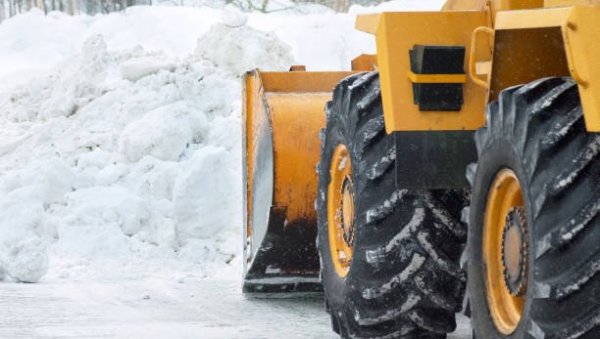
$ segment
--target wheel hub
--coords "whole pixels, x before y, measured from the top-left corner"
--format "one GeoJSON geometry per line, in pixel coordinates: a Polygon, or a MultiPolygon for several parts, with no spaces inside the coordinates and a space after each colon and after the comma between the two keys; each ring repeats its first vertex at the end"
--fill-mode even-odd
{"type": "Polygon", "coordinates": [[[327,199],[327,213],[328,233],[331,257],[337,274],[342,278],[346,277],[349,271],[352,260],[355,234],[354,223],[355,214],[354,199],[354,190],[352,178],[352,164],[350,154],[346,146],[340,143],[334,150],[329,170],[330,176],[330,182],[328,186],[327,199]]]}
{"type": "Polygon", "coordinates": [[[498,331],[505,335],[511,335],[518,327],[523,316],[525,306],[525,296],[527,292],[527,232],[526,211],[521,187],[515,172],[510,169],[502,169],[497,174],[488,192],[484,221],[482,251],[485,267],[486,293],[490,314],[498,331]]]}
{"type": "Polygon", "coordinates": [[[528,251],[527,232],[527,224],[525,210],[523,206],[510,208],[506,218],[506,222],[504,228],[502,240],[503,245],[502,252],[502,258],[505,282],[512,296],[523,296],[526,289],[527,281],[527,255],[528,251]]]}
{"type": "Polygon", "coordinates": [[[342,204],[342,220],[341,225],[343,229],[344,235],[344,240],[349,247],[352,247],[354,242],[354,191],[353,184],[351,178],[346,177],[343,184],[342,199],[341,206],[342,204]]]}

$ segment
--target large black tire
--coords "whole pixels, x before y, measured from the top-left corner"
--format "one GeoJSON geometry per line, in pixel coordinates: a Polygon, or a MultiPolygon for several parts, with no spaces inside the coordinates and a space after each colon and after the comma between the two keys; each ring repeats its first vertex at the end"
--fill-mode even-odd
{"type": "Polygon", "coordinates": [[[479,157],[477,166],[471,166],[466,175],[472,179],[473,191],[470,210],[468,252],[468,283],[474,328],[477,338],[491,339],[504,338],[566,339],[571,338],[591,339],[600,337],[600,250],[600,163],[597,156],[600,151],[600,135],[586,132],[577,85],[569,78],[548,78],[502,91],[497,102],[490,103],[487,114],[487,126],[475,133],[479,157]],[[515,172],[520,183],[527,215],[529,245],[528,258],[529,265],[528,284],[523,316],[515,332],[510,336],[502,335],[497,331],[489,312],[482,249],[483,222],[488,192],[496,174],[501,168],[510,168],[515,172]]]}
{"type": "Polygon", "coordinates": [[[455,315],[461,306],[465,283],[464,275],[459,266],[460,255],[466,241],[466,227],[459,220],[460,211],[465,205],[464,192],[445,191],[417,192],[396,189],[394,173],[395,163],[395,148],[392,136],[385,134],[378,73],[372,72],[351,76],[341,81],[334,91],[333,100],[327,104],[327,123],[322,135],[322,150],[319,168],[319,190],[317,202],[319,226],[317,245],[321,256],[321,275],[326,298],[327,308],[331,315],[333,329],[345,338],[444,338],[456,328],[455,315]],[[350,154],[355,196],[355,230],[354,255],[347,277],[341,278],[335,271],[329,245],[327,215],[327,193],[330,176],[329,169],[333,152],[338,144],[345,144],[350,154]]]}

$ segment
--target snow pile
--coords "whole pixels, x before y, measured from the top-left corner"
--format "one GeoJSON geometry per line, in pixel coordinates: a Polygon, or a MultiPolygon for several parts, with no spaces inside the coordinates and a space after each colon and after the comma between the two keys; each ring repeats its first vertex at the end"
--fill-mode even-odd
{"type": "Polygon", "coordinates": [[[243,56],[245,68],[263,67],[281,70],[292,62],[289,48],[274,36],[243,26],[233,28],[219,24],[198,40],[197,52],[181,62],[159,52],[149,52],[140,47],[120,52],[109,51],[101,36],[92,36],[84,43],[80,54],[70,59],[49,75],[0,94],[0,135],[3,141],[0,160],[0,269],[17,281],[36,282],[45,274],[50,264],[54,276],[67,277],[74,264],[67,261],[86,259],[90,263],[130,257],[177,259],[197,263],[230,261],[238,252],[241,217],[241,160],[239,102],[239,74],[243,71],[232,61],[243,56]]]}
{"type": "Polygon", "coordinates": [[[238,8],[232,5],[227,5],[224,10],[221,17],[223,23],[230,27],[238,27],[242,26],[246,24],[248,20],[248,16],[240,11],[238,8]]]}
{"type": "Polygon", "coordinates": [[[247,16],[234,7],[229,6],[223,11],[222,18],[223,23],[214,24],[198,41],[195,55],[211,62],[214,66],[227,71],[236,76],[240,76],[249,70],[259,68],[266,71],[271,70],[286,70],[295,62],[289,46],[279,40],[273,32],[266,33],[244,25],[247,21],[247,16]]]}
{"type": "Polygon", "coordinates": [[[217,24],[210,29],[198,42],[197,55],[211,62],[215,66],[228,71],[235,75],[241,76],[244,72],[258,67],[263,70],[287,70],[293,64],[294,60],[289,47],[277,40],[275,35],[271,33],[264,33],[248,27],[231,27],[224,24],[217,24]]]}

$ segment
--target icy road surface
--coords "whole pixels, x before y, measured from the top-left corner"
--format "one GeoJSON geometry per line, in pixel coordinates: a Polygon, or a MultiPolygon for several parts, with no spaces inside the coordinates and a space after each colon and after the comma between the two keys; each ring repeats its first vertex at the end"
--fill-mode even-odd
{"type": "MultiPolygon", "coordinates": [[[[289,339],[332,339],[337,338],[330,330],[329,320],[323,308],[323,300],[317,296],[307,299],[246,299],[240,292],[239,282],[232,281],[197,280],[180,282],[165,280],[92,283],[74,282],[62,283],[18,284],[0,283],[0,338],[178,338],[233,339],[237,338],[268,339],[284,338],[289,339]]],[[[458,330],[449,339],[470,339],[468,320],[461,318],[458,330]]]]}

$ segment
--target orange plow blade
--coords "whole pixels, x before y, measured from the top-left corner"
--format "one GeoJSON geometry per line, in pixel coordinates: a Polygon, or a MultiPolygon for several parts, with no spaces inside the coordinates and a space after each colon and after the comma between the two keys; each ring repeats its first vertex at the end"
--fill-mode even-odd
{"type": "Polygon", "coordinates": [[[252,71],[246,74],[243,81],[243,115],[244,203],[244,293],[320,292],[319,269],[319,258],[316,247],[317,218],[314,206],[317,192],[316,166],[320,156],[320,141],[319,134],[325,123],[325,103],[331,99],[333,89],[340,80],[353,73],[347,72],[267,72],[252,71]]]}

